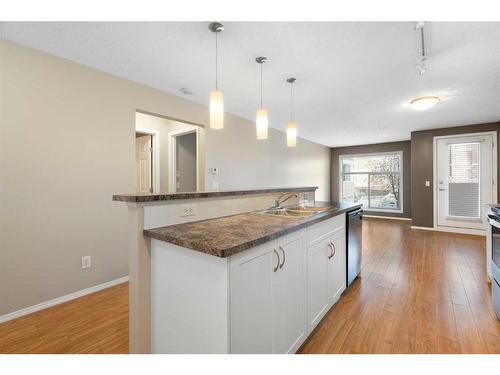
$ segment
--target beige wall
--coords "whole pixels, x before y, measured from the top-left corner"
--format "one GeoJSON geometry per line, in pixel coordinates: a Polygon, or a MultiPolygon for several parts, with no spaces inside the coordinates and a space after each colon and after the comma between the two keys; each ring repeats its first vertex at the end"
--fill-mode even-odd
{"type": "MultiPolygon", "coordinates": [[[[127,206],[110,200],[113,193],[132,192],[135,188],[134,134],[136,109],[199,124],[207,124],[208,112],[206,107],[171,95],[0,39],[0,315],[127,275],[127,206]],[[80,270],[80,257],[84,255],[93,255],[92,269],[80,270]]],[[[318,185],[317,199],[329,199],[330,153],[329,148],[299,139],[298,148],[286,148],[284,133],[271,129],[268,142],[256,141],[252,122],[228,114],[224,131],[207,130],[205,135],[206,167],[219,167],[219,176],[206,175],[208,189],[217,181],[221,189],[252,187],[318,185]]]]}

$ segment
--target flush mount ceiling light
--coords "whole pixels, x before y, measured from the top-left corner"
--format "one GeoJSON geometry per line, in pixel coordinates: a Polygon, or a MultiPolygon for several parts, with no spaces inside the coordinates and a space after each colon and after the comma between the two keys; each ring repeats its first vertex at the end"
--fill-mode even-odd
{"type": "Polygon", "coordinates": [[[223,93],[218,90],[218,34],[224,30],[224,27],[221,23],[215,22],[209,24],[209,30],[215,34],[215,90],[210,93],[210,128],[215,129],[223,129],[224,113],[223,93]]]}
{"type": "Polygon", "coordinates": [[[294,84],[296,80],[297,79],[292,77],[285,80],[290,84],[290,119],[287,125],[287,146],[290,147],[295,147],[297,143],[297,128],[296,124],[293,120],[293,84],[294,84]]]}
{"type": "Polygon", "coordinates": [[[263,70],[262,68],[264,63],[269,60],[265,57],[256,57],[255,61],[260,65],[260,107],[257,111],[256,116],[256,134],[258,140],[264,140],[268,138],[268,115],[267,111],[263,107],[263,70]]]}
{"type": "Polygon", "coordinates": [[[419,111],[426,110],[432,107],[441,101],[441,98],[438,96],[421,96],[413,99],[409,102],[410,106],[414,109],[419,111]]]}

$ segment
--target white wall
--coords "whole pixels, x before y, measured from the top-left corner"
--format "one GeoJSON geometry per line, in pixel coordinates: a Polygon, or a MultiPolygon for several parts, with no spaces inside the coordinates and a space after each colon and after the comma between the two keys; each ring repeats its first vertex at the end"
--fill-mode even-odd
{"type": "MultiPolygon", "coordinates": [[[[111,200],[112,194],[135,191],[135,162],[134,153],[136,109],[204,125],[209,120],[207,107],[159,91],[0,39],[0,315],[127,275],[127,207],[111,200]],[[91,269],[80,270],[80,257],[84,255],[93,255],[93,265],[91,269]]],[[[225,129],[221,131],[205,130],[206,167],[220,167],[220,176],[207,175],[206,187],[210,188],[215,179],[221,189],[278,186],[319,185],[318,199],[329,199],[329,148],[299,139],[298,148],[285,148],[285,134],[271,129],[268,142],[256,141],[252,122],[227,114],[225,129]]]]}

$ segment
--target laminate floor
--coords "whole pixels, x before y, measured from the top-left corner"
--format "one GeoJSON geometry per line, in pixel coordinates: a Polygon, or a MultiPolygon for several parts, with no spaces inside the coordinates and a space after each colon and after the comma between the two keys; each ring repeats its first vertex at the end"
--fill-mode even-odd
{"type": "Polygon", "coordinates": [[[491,306],[490,286],[486,279],[485,262],[485,237],[418,230],[412,230],[408,222],[371,219],[365,219],[363,226],[363,258],[361,275],[344,294],[336,305],[326,316],[300,350],[303,353],[500,353],[500,324],[491,306]]]}
{"type": "Polygon", "coordinates": [[[4,323],[0,324],[0,353],[39,353],[43,354],[64,353],[128,353],[128,282],[99,292],[95,293],[4,323]]]}

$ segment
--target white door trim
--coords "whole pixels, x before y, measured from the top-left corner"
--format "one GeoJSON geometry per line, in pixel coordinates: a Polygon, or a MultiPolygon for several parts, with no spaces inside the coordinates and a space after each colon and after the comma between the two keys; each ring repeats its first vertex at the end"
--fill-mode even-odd
{"type": "Polygon", "coordinates": [[[497,173],[497,131],[487,131],[489,132],[484,132],[438,136],[433,136],[433,213],[433,229],[447,232],[458,233],[479,234],[483,235],[487,232],[484,230],[474,230],[470,229],[441,226],[438,225],[437,188],[437,143],[439,139],[448,139],[470,137],[491,136],[493,137],[492,158],[492,174],[494,182],[492,189],[492,195],[491,202],[484,202],[495,204],[497,203],[498,190],[497,173]]]}
{"type": "Polygon", "coordinates": [[[199,190],[199,160],[200,156],[199,155],[200,151],[199,132],[200,130],[198,126],[194,129],[182,129],[174,131],[168,133],[170,155],[169,160],[170,165],[169,168],[169,190],[172,192],[176,192],[176,177],[175,173],[176,169],[176,137],[179,136],[194,133],[196,134],[196,189],[199,190]]]}
{"type": "Polygon", "coordinates": [[[153,161],[153,188],[155,194],[160,192],[160,137],[160,131],[147,128],[145,128],[137,125],[135,131],[141,133],[147,134],[152,136],[153,148],[153,153],[152,157],[153,161]]]}

